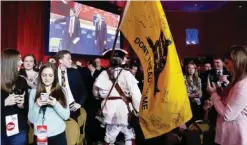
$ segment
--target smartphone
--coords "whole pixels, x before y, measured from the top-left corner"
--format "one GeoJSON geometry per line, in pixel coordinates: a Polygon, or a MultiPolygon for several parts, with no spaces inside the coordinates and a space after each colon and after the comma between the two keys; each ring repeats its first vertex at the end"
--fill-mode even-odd
{"type": "Polygon", "coordinates": [[[24,89],[16,88],[14,88],[13,93],[16,95],[22,95],[24,93],[24,89]]]}
{"type": "Polygon", "coordinates": [[[47,93],[42,93],[41,92],[40,97],[42,101],[46,101],[49,97],[49,94],[47,93]]]}
{"type": "Polygon", "coordinates": [[[19,101],[23,100],[24,97],[20,95],[17,97],[18,102],[16,103],[19,104],[19,101]]]}
{"type": "Polygon", "coordinates": [[[74,102],[70,104],[69,106],[70,110],[73,106],[74,104],[74,102]]]}

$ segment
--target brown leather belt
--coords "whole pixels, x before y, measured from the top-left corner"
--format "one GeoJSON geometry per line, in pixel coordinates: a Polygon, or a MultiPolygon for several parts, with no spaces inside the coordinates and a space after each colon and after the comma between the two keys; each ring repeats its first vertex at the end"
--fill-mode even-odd
{"type": "MultiPolygon", "coordinates": [[[[110,100],[115,100],[122,99],[124,98],[120,97],[111,96],[107,99],[110,100]]],[[[131,102],[131,98],[124,97],[128,99],[126,100],[129,102],[131,102]]]]}
{"type": "Polygon", "coordinates": [[[115,100],[122,99],[122,97],[109,97],[108,100],[115,100]]]}

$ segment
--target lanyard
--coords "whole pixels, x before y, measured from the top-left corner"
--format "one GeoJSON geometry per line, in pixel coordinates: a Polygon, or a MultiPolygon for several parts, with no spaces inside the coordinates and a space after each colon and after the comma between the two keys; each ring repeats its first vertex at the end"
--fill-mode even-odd
{"type": "Polygon", "coordinates": [[[42,106],[39,111],[40,114],[42,110],[43,115],[42,120],[42,125],[44,125],[45,117],[45,111],[46,113],[47,106],[42,106]]]}

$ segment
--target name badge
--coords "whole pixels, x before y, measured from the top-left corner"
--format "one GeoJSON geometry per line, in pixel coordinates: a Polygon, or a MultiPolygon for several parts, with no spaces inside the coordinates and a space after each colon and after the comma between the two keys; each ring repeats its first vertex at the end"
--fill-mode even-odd
{"type": "Polygon", "coordinates": [[[47,125],[38,125],[37,128],[37,145],[48,145],[48,141],[47,130],[48,130],[47,125]]]}
{"type": "Polygon", "coordinates": [[[13,114],[15,115],[10,115],[5,117],[6,127],[6,132],[7,136],[10,136],[15,135],[19,133],[18,118],[17,114],[13,114]]]}

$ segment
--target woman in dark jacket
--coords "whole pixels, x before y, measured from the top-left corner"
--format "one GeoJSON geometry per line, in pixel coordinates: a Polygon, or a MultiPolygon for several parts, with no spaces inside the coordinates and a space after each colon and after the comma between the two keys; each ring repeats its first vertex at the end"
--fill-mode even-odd
{"type": "Polygon", "coordinates": [[[2,52],[1,63],[1,108],[2,112],[1,119],[1,145],[26,145],[27,139],[27,127],[28,129],[27,122],[28,103],[27,94],[27,84],[24,78],[19,77],[18,74],[22,63],[20,54],[17,50],[13,49],[7,49],[2,52]]]}

